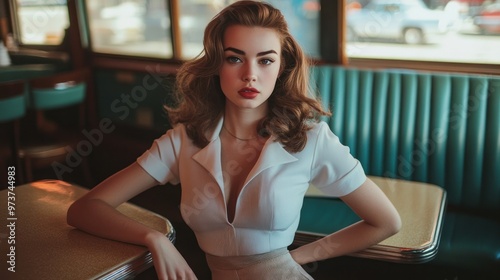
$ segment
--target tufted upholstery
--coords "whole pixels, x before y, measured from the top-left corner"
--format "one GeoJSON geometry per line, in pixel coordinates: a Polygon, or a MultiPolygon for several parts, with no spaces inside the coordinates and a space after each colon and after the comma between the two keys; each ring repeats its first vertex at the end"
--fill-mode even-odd
{"type": "Polygon", "coordinates": [[[462,266],[474,269],[500,269],[500,77],[462,74],[422,72],[398,69],[360,69],[322,65],[311,68],[312,82],[325,105],[333,112],[333,117],[325,119],[343,143],[349,146],[353,155],[359,159],[368,175],[396,178],[431,183],[442,187],[446,190],[448,203],[438,255],[435,262],[451,266],[462,266]]]}
{"type": "Polygon", "coordinates": [[[492,77],[455,74],[442,74],[400,70],[367,70],[338,67],[319,66],[312,69],[312,75],[323,101],[333,112],[333,117],[327,120],[334,132],[338,135],[342,142],[350,147],[353,154],[360,160],[368,174],[377,176],[392,177],[435,184],[443,187],[447,190],[448,202],[452,205],[500,211],[500,77],[492,77]]]}

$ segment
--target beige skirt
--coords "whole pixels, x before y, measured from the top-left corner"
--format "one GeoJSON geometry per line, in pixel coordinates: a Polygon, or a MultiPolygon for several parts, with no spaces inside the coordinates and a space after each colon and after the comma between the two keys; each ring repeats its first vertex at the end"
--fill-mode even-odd
{"type": "Polygon", "coordinates": [[[282,280],[314,280],[291,256],[287,248],[283,248],[262,254],[245,256],[221,257],[206,254],[207,261],[212,273],[212,280],[282,280]]]}

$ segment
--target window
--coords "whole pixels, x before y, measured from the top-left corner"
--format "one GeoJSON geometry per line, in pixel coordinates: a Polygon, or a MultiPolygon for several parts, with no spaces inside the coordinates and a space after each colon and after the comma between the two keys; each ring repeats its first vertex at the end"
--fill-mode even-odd
{"type": "MultiPolygon", "coordinates": [[[[319,0],[291,0],[287,1],[279,0],[268,0],[266,1],[282,11],[289,25],[290,31],[309,56],[313,57],[319,57],[319,0]]],[[[229,3],[223,5],[223,1],[211,0],[181,0],[181,8],[180,25],[182,37],[182,58],[190,58],[199,54],[203,48],[203,36],[205,27],[213,17],[229,3]]],[[[233,1],[225,1],[226,2],[235,2],[233,1]]]]}
{"type": "MultiPolygon", "coordinates": [[[[330,0],[266,0],[283,12],[289,24],[291,32],[311,58],[333,61],[320,52],[321,45],[324,52],[331,52],[332,39],[327,35],[337,32],[336,27],[325,23],[320,37],[320,14],[328,19],[344,18],[338,14],[345,13],[345,54],[352,62],[384,60],[389,63],[405,61],[430,62],[444,65],[457,64],[492,68],[500,63],[500,0],[342,0],[347,4],[344,11],[331,11],[321,10],[321,3],[330,4],[330,0]]],[[[201,52],[204,29],[209,21],[222,9],[236,0],[83,0],[86,10],[90,45],[93,51],[98,53],[183,60],[192,58],[201,52]]],[[[62,41],[68,22],[66,0],[16,0],[13,5],[17,12],[16,32],[22,44],[36,44],[57,45],[62,41]]]]}
{"type": "Polygon", "coordinates": [[[346,48],[348,57],[353,58],[359,58],[401,60],[485,64],[500,64],[500,1],[468,0],[447,0],[443,1],[429,0],[368,0],[356,2],[349,0],[346,12],[347,16],[347,44],[346,48]]]}
{"type": "MultiPolygon", "coordinates": [[[[309,56],[313,57],[319,57],[319,0],[290,0],[286,1],[280,0],[267,0],[267,2],[280,9],[286,18],[290,28],[291,32],[304,49],[309,56]]],[[[203,48],[202,42],[205,27],[216,14],[232,1],[210,0],[181,0],[180,22],[182,45],[182,58],[190,58],[199,54],[203,48]]]]}
{"type": "MultiPolygon", "coordinates": [[[[189,59],[199,54],[203,48],[203,36],[205,27],[213,17],[232,1],[214,0],[170,0],[176,1],[174,7],[178,7],[178,11],[169,12],[169,0],[164,0],[87,0],[86,5],[92,51],[102,53],[162,58],[189,59]],[[176,19],[178,22],[178,32],[173,27],[176,19]],[[180,49],[173,53],[174,45],[178,45],[180,49]],[[173,40],[178,40],[179,44],[174,44],[173,40]]],[[[318,37],[319,15],[319,0],[295,0],[287,1],[271,0],[269,2],[282,10],[289,23],[291,31],[309,55],[319,57],[318,37]]]]}
{"type": "Polygon", "coordinates": [[[319,45],[319,17],[320,5],[319,0],[291,0],[287,1],[277,0],[268,0],[266,1],[281,10],[287,21],[290,31],[294,37],[310,57],[316,58],[320,58],[319,45]]]}
{"type": "Polygon", "coordinates": [[[69,25],[68,11],[67,9],[66,0],[18,0],[14,3],[17,10],[17,23],[15,26],[19,29],[15,31],[19,34],[18,40],[19,40],[21,44],[36,45],[57,45],[61,43],[64,37],[65,30],[69,25]]]}
{"type": "Polygon", "coordinates": [[[171,38],[171,28],[168,4],[167,0],[116,0],[112,1],[92,0],[86,1],[87,15],[90,32],[90,41],[92,49],[96,52],[114,54],[166,58],[171,58],[173,53],[171,38]]]}
{"type": "Polygon", "coordinates": [[[209,22],[224,6],[221,2],[224,1],[210,0],[181,0],[180,3],[180,25],[182,47],[181,49],[182,55],[181,53],[182,58],[187,59],[194,57],[200,53],[203,49],[203,36],[205,27],[209,22]]]}

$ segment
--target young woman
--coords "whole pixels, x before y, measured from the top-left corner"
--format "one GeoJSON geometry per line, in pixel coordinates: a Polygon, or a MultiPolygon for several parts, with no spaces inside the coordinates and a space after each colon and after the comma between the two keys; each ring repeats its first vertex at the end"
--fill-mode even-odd
{"type": "Polygon", "coordinates": [[[168,109],[173,128],[153,143],[152,147],[128,167],[107,179],[71,206],[68,212],[68,223],[87,232],[107,238],[146,246],[152,252],[155,268],[160,279],[197,279],[190,267],[172,244],[161,234],[118,213],[114,208],[150,187],[165,183],[180,184],[182,188],[181,209],[183,218],[196,234],[200,247],[205,251],[213,279],[313,279],[301,268],[302,264],[355,252],[377,243],[398,231],[401,223],[397,211],[377,186],[366,177],[360,164],[339,141],[324,122],[317,120],[322,115],[328,115],[309,90],[308,65],[304,54],[289,32],[284,18],[280,11],[265,3],[250,1],[238,1],[221,11],[207,26],[204,37],[204,51],[200,56],[182,65],[177,77],[178,106],[168,109]],[[304,195],[311,183],[330,195],[339,196],[362,218],[360,222],[290,252],[286,249],[292,242],[297,228],[304,195]]]}

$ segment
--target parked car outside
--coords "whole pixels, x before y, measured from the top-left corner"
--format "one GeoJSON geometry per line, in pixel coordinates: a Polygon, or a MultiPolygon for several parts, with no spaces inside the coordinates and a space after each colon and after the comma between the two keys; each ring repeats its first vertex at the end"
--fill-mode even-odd
{"type": "Polygon", "coordinates": [[[481,33],[486,34],[495,34],[500,35],[500,2],[497,2],[486,6],[481,10],[477,16],[475,16],[473,21],[476,26],[480,29],[481,33]]]}
{"type": "Polygon", "coordinates": [[[408,44],[419,44],[436,43],[450,28],[451,22],[447,16],[442,11],[429,9],[422,0],[373,0],[360,9],[350,9],[347,15],[347,39],[352,42],[362,38],[383,39],[394,40],[408,44]]]}

